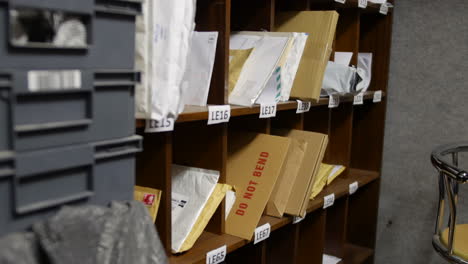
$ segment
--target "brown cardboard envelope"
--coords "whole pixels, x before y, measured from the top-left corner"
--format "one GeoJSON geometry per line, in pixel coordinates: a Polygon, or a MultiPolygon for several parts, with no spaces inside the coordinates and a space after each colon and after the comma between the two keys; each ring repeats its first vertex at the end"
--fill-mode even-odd
{"type": "Polygon", "coordinates": [[[276,15],[275,20],[275,31],[282,32],[301,32],[308,33],[309,35],[294,83],[291,92],[291,97],[305,99],[319,99],[323,81],[324,73],[332,51],[332,47],[339,15],[336,11],[298,11],[294,12],[281,12],[276,15]]]}
{"type": "Polygon", "coordinates": [[[287,138],[263,134],[247,133],[238,134],[234,133],[229,134],[229,140],[227,166],[227,184],[232,185],[236,190],[236,200],[232,209],[226,220],[225,227],[225,233],[247,239],[251,239],[271,194],[287,155],[291,140],[287,138]]]}
{"type": "Polygon", "coordinates": [[[303,161],[301,165],[288,201],[285,212],[286,213],[291,215],[304,217],[312,190],[316,175],[320,167],[328,142],[328,135],[312,132],[296,130],[287,130],[279,129],[281,130],[274,129],[272,132],[273,134],[306,141],[308,143],[303,161]]]}

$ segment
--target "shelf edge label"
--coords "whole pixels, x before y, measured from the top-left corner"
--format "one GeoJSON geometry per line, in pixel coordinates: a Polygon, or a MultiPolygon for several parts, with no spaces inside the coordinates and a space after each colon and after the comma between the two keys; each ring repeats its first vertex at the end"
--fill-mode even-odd
{"type": "Polygon", "coordinates": [[[169,132],[174,130],[174,126],[175,120],[172,118],[164,118],[161,120],[152,120],[150,119],[146,120],[145,133],[152,133],[165,132],[169,132]]]}
{"type": "Polygon", "coordinates": [[[378,92],[377,90],[374,94],[373,99],[373,103],[377,103],[381,102],[382,96],[382,92],[380,89],[378,92]]]}
{"type": "Polygon", "coordinates": [[[224,245],[223,246],[208,252],[207,251],[206,258],[206,264],[216,264],[221,263],[224,261],[227,254],[227,247],[228,246],[224,245]]]}
{"type": "Polygon", "coordinates": [[[323,209],[325,209],[329,207],[333,206],[335,199],[335,194],[333,193],[324,197],[324,202],[323,209]]]}
{"type": "Polygon", "coordinates": [[[349,194],[351,195],[355,193],[357,191],[359,186],[357,181],[354,182],[349,185],[349,194]]]}
{"type": "Polygon", "coordinates": [[[307,101],[296,100],[298,105],[297,104],[297,108],[296,112],[297,114],[302,113],[309,112],[311,107],[311,102],[307,101]]]}
{"type": "Polygon", "coordinates": [[[229,122],[231,114],[231,110],[230,105],[211,105],[213,106],[208,106],[208,115],[209,113],[208,120],[208,125],[223,123],[229,122]]]}
{"type": "Polygon", "coordinates": [[[363,105],[364,101],[364,94],[360,93],[355,96],[354,97],[353,101],[353,105],[363,105]]]}
{"type": "Polygon", "coordinates": [[[256,244],[269,238],[271,231],[271,225],[268,223],[258,227],[255,229],[254,238],[254,244],[256,244]]]}
{"type": "Polygon", "coordinates": [[[260,109],[260,113],[259,118],[269,118],[274,117],[276,116],[277,108],[277,104],[275,103],[271,104],[261,104],[260,109]]]}
{"type": "Polygon", "coordinates": [[[339,95],[337,95],[333,94],[335,95],[330,95],[329,98],[329,103],[328,107],[330,108],[334,108],[338,107],[340,102],[340,98],[339,95]]]}

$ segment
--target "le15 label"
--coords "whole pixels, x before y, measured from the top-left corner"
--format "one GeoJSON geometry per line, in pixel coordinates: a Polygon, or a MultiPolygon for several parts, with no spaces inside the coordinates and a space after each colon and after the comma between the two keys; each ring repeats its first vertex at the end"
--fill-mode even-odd
{"type": "Polygon", "coordinates": [[[367,6],[367,0],[359,0],[358,5],[359,8],[366,8],[367,6]]]}
{"type": "Polygon", "coordinates": [[[254,245],[262,241],[267,239],[270,235],[271,229],[271,227],[269,223],[267,223],[255,229],[254,245]]]}
{"type": "Polygon", "coordinates": [[[388,5],[385,3],[383,3],[380,7],[380,8],[379,12],[384,15],[387,15],[388,13],[388,5]]]}
{"type": "Polygon", "coordinates": [[[356,105],[362,105],[364,102],[364,95],[361,93],[355,96],[354,97],[353,104],[356,105]]]}
{"type": "Polygon", "coordinates": [[[296,113],[304,113],[310,111],[311,106],[311,102],[305,101],[297,100],[297,109],[296,113]]]}
{"type": "Polygon", "coordinates": [[[339,95],[330,95],[329,98],[329,108],[335,108],[339,106],[340,100],[339,95]]]}
{"type": "Polygon", "coordinates": [[[208,125],[229,122],[231,111],[230,105],[217,105],[215,106],[208,106],[209,110],[208,125]]]}
{"type": "Polygon", "coordinates": [[[276,115],[277,108],[277,104],[275,103],[273,104],[261,104],[260,109],[260,118],[266,118],[275,117],[276,115]]]}
{"type": "Polygon", "coordinates": [[[358,189],[358,182],[356,181],[352,183],[349,186],[349,194],[351,195],[355,193],[358,189]]]}
{"type": "Polygon", "coordinates": [[[226,245],[225,245],[221,247],[213,250],[207,253],[206,256],[206,264],[215,264],[222,263],[225,259],[227,253],[227,249],[226,245]]]}
{"type": "Polygon", "coordinates": [[[382,91],[376,91],[374,94],[373,98],[373,102],[376,103],[377,103],[381,102],[382,96],[382,91]]]}
{"type": "Polygon", "coordinates": [[[146,120],[146,123],[145,132],[150,133],[164,132],[173,131],[174,129],[174,124],[175,122],[173,118],[164,118],[161,120],[146,120]]]}
{"type": "Polygon", "coordinates": [[[335,195],[334,193],[329,195],[328,195],[324,197],[324,202],[323,209],[325,209],[332,206],[334,203],[335,199],[335,195]]]}

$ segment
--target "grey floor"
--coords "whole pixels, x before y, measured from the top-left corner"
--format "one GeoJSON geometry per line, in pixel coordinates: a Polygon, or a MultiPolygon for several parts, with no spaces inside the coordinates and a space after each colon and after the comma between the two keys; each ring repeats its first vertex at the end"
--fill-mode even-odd
{"type": "MultiPolygon", "coordinates": [[[[468,141],[468,0],[396,0],[390,73],[390,85],[388,95],[388,107],[384,153],[383,176],[381,191],[376,264],[405,263],[418,264],[445,263],[432,251],[431,240],[436,212],[437,190],[437,176],[430,163],[429,157],[432,149],[439,144],[462,140],[468,141]]],[[[460,209],[465,212],[459,216],[460,222],[468,223],[468,203],[464,202],[468,197],[468,188],[463,188],[460,209]]]]}

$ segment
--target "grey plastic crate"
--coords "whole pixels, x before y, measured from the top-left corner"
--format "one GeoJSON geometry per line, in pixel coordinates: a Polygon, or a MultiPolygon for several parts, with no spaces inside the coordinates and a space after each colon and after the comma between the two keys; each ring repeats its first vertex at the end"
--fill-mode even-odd
{"type": "MultiPolygon", "coordinates": [[[[141,3],[135,1],[113,0],[6,0],[0,0],[0,50],[0,68],[7,69],[68,69],[72,68],[85,69],[134,69],[135,24],[135,18],[141,11],[141,3]],[[10,20],[13,16],[11,11],[21,9],[60,12],[66,12],[83,19],[86,31],[86,43],[77,47],[48,45],[36,42],[25,45],[11,40],[10,20]]],[[[44,30],[43,35],[51,34],[45,29],[34,29],[34,32],[44,30]]]]}
{"type": "Polygon", "coordinates": [[[28,84],[28,71],[15,71],[8,73],[0,74],[0,131],[0,151],[5,150],[21,151],[42,149],[46,148],[126,137],[133,135],[135,131],[134,104],[134,88],[139,78],[138,73],[130,71],[101,71],[95,72],[86,70],[81,72],[81,88],[77,89],[30,91],[28,84]]]}
{"type": "Polygon", "coordinates": [[[90,144],[86,144],[22,153],[0,152],[0,213],[0,236],[8,233],[27,229],[32,223],[50,216],[58,210],[62,205],[71,204],[91,204],[106,205],[113,200],[132,200],[135,180],[135,154],[141,151],[141,136],[133,136],[127,138],[90,144]]]}

